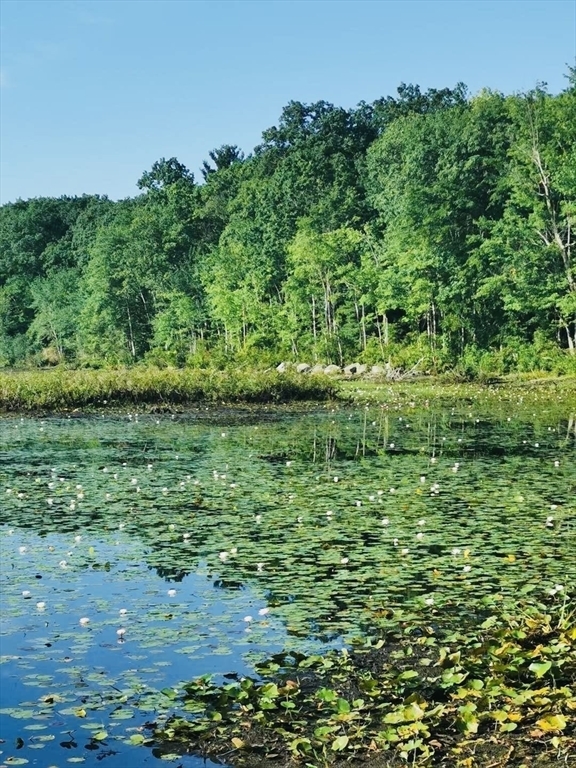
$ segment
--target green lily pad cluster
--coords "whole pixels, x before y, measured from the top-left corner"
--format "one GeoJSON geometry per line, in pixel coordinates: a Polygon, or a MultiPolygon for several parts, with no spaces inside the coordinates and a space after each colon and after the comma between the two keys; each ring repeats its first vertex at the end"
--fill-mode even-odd
{"type": "Polygon", "coordinates": [[[521,605],[516,614],[494,614],[458,632],[436,629],[430,624],[413,624],[379,639],[358,644],[350,651],[331,651],[323,655],[308,655],[292,652],[277,654],[255,668],[261,676],[217,684],[205,676],[187,683],[182,699],[183,713],[156,727],[152,738],[187,751],[225,757],[238,766],[286,765],[327,766],[344,761],[348,764],[436,766],[445,765],[483,768],[492,762],[496,765],[551,765],[569,764],[576,756],[576,611],[573,601],[566,597],[550,605],[521,605]]]}

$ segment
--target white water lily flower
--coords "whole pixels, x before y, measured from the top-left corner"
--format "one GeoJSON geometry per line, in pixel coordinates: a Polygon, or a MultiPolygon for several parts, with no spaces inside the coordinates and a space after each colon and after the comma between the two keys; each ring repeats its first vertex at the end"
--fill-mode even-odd
{"type": "Polygon", "coordinates": [[[349,558],[347,557],[342,557],[340,563],[346,565],[344,564],[348,564],[349,560],[349,558]]]}
{"type": "Polygon", "coordinates": [[[465,565],[462,570],[464,571],[462,572],[470,572],[471,570],[471,566],[469,565],[465,565]]]}
{"type": "Polygon", "coordinates": [[[434,599],[433,597],[429,597],[425,599],[424,602],[427,606],[430,606],[434,604],[434,599]]]}
{"type": "Polygon", "coordinates": [[[59,561],[59,566],[62,568],[66,568],[67,566],[67,562],[66,560],[63,560],[59,561]]]}
{"type": "Polygon", "coordinates": [[[90,619],[87,617],[83,617],[79,619],[79,623],[83,626],[85,626],[89,624],[90,623],[90,619]]]}
{"type": "Polygon", "coordinates": [[[38,610],[42,611],[43,610],[46,608],[46,603],[41,601],[39,602],[37,602],[36,606],[38,610]]]}
{"type": "Polygon", "coordinates": [[[422,475],[421,477],[420,475],[420,481],[421,483],[425,483],[426,481],[426,476],[422,475]]]}
{"type": "Polygon", "coordinates": [[[420,532],[416,534],[416,537],[418,540],[422,540],[424,537],[424,533],[422,532],[420,532]]]}
{"type": "Polygon", "coordinates": [[[18,551],[19,551],[20,554],[23,554],[27,552],[27,547],[23,546],[20,546],[18,551]]]}
{"type": "Polygon", "coordinates": [[[127,609],[123,608],[122,607],[119,611],[119,614],[123,616],[127,615],[128,611],[127,609]]]}
{"type": "Polygon", "coordinates": [[[558,460],[554,461],[554,467],[558,467],[560,466],[560,462],[558,460]]]}
{"type": "Polygon", "coordinates": [[[250,615],[248,615],[244,617],[243,621],[248,623],[253,621],[253,617],[250,615]]]}
{"type": "Polygon", "coordinates": [[[22,594],[23,597],[27,598],[31,596],[31,592],[28,590],[23,590],[21,594],[22,594]]]}
{"type": "Polygon", "coordinates": [[[261,616],[267,615],[268,614],[270,610],[268,607],[264,607],[264,608],[259,609],[258,614],[261,616]]]}
{"type": "Polygon", "coordinates": [[[418,523],[419,526],[424,526],[426,523],[426,519],[423,519],[423,518],[419,520],[418,523]]]}
{"type": "Polygon", "coordinates": [[[168,596],[173,597],[177,594],[177,591],[174,589],[169,589],[167,592],[168,596]]]}
{"type": "Polygon", "coordinates": [[[126,633],[126,629],[124,628],[119,628],[116,632],[117,636],[120,638],[124,637],[124,636],[126,633]]]}
{"type": "Polygon", "coordinates": [[[409,553],[409,549],[408,548],[404,548],[401,550],[401,554],[403,555],[407,555],[409,553]]]}
{"type": "Polygon", "coordinates": [[[387,517],[382,519],[381,524],[385,526],[388,526],[390,521],[389,522],[389,517],[388,519],[387,517]]]}
{"type": "Polygon", "coordinates": [[[226,551],[221,551],[219,554],[219,559],[223,562],[224,562],[228,559],[229,555],[230,554],[226,551]]]}
{"type": "Polygon", "coordinates": [[[258,514],[255,518],[255,522],[259,524],[262,520],[262,515],[258,514]]]}
{"type": "Polygon", "coordinates": [[[336,475],[333,479],[334,482],[339,482],[339,477],[337,476],[336,475]]]}
{"type": "Polygon", "coordinates": [[[328,510],[326,513],[326,516],[329,517],[333,516],[333,514],[334,514],[332,510],[328,510]]]}
{"type": "Polygon", "coordinates": [[[264,563],[260,562],[257,565],[257,572],[262,572],[264,569],[264,563]]]}

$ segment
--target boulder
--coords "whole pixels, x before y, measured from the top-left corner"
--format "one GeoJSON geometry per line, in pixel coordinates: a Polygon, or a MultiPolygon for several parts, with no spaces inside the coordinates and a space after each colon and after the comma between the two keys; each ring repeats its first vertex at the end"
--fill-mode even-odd
{"type": "Polygon", "coordinates": [[[343,368],[345,369],[344,370],[344,374],[348,375],[352,375],[356,374],[359,366],[359,363],[353,363],[343,368]]]}
{"type": "Polygon", "coordinates": [[[282,373],[287,372],[291,366],[291,363],[287,362],[281,362],[276,368],[276,372],[282,373]]]}
{"type": "Polygon", "coordinates": [[[296,371],[299,373],[307,373],[311,371],[311,367],[309,364],[305,363],[300,363],[296,365],[296,371]]]}
{"type": "Polygon", "coordinates": [[[324,373],[328,375],[333,375],[341,373],[341,368],[336,365],[332,364],[327,366],[324,369],[324,373]]]}
{"type": "Polygon", "coordinates": [[[317,364],[312,367],[311,371],[311,374],[320,374],[324,373],[324,366],[319,364],[317,364]]]}
{"type": "Polygon", "coordinates": [[[373,365],[370,370],[370,374],[374,376],[382,376],[386,374],[386,370],[383,366],[377,365],[373,365]]]}

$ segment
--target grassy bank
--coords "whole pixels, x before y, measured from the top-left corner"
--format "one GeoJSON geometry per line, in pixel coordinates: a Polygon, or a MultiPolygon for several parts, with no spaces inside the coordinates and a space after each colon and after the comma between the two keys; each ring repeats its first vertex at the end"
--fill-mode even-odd
{"type": "Polygon", "coordinates": [[[132,368],[107,370],[48,370],[0,373],[0,412],[29,411],[57,411],[74,409],[131,406],[167,408],[201,402],[218,404],[239,403],[280,403],[292,401],[321,401],[336,397],[337,390],[333,381],[323,376],[314,377],[266,372],[243,372],[187,369],[132,368]]]}
{"type": "Polygon", "coordinates": [[[339,389],[340,397],[361,405],[378,405],[409,409],[449,404],[451,408],[477,411],[495,416],[508,416],[512,406],[516,415],[531,414],[535,410],[556,410],[564,417],[576,411],[576,376],[556,377],[551,375],[545,377],[517,376],[509,377],[487,384],[472,382],[455,382],[439,377],[422,378],[393,383],[375,380],[345,380],[340,383],[339,389]]]}
{"type": "Polygon", "coordinates": [[[512,402],[525,408],[546,403],[557,405],[576,403],[576,377],[512,377],[488,384],[456,382],[439,377],[429,377],[393,382],[384,379],[332,377],[291,372],[201,369],[189,368],[184,369],[148,367],[118,369],[90,370],[71,370],[59,369],[0,372],[0,412],[47,411],[116,407],[169,408],[203,402],[217,405],[239,403],[285,403],[295,401],[316,401],[339,400],[351,403],[401,405],[449,402],[502,407],[512,402]]]}

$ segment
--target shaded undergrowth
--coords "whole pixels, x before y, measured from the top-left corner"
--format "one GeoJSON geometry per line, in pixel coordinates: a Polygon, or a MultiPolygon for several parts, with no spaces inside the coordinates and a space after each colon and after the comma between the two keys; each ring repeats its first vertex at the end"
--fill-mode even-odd
{"type": "MultiPolygon", "coordinates": [[[[515,614],[489,615],[482,623],[455,631],[434,627],[430,620],[420,626],[406,626],[377,640],[363,641],[348,651],[333,650],[321,656],[287,652],[276,655],[257,667],[259,678],[236,678],[232,675],[221,685],[204,676],[185,685],[179,714],[155,725],[151,743],[171,752],[191,752],[218,758],[233,766],[304,766],[311,768],[342,765],[399,766],[460,766],[468,768],[575,765],[576,757],[576,620],[573,605],[566,596],[559,604],[522,606],[515,614]]],[[[176,699],[176,694],[169,688],[165,695],[176,699]]]]}
{"type": "Polygon", "coordinates": [[[42,411],[92,407],[96,408],[131,405],[167,407],[203,402],[218,404],[243,402],[248,403],[279,403],[291,401],[327,400],[336,397],[336,387],[328,377],[281,374],[274,372],[243,372],[189,369],[133,368],[95,371],[91,370],[66,371],[61,370],[0,373],[0,411],[42,411]]]}

